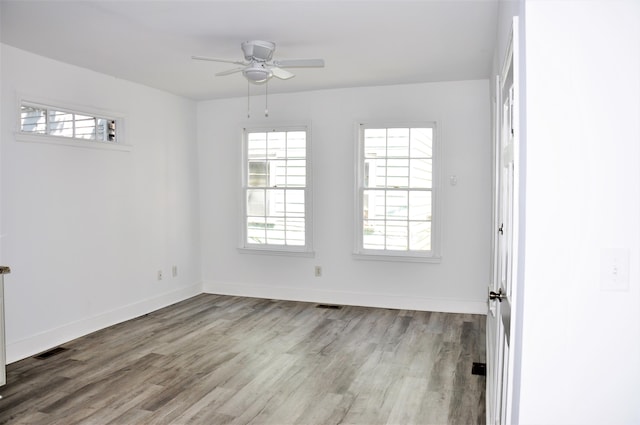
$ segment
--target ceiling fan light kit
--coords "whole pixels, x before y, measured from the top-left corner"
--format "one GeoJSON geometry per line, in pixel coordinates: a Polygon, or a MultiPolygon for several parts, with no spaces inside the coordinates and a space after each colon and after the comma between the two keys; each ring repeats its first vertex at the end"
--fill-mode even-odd
{"type": "Polygon", "coordinates": [[[264,67],[257,65],[259,66],[245,68],[242,72],[245,77],[251,82],[256,83],[265,83],[268,79],[272,77],[272,72],[264,67]]]}

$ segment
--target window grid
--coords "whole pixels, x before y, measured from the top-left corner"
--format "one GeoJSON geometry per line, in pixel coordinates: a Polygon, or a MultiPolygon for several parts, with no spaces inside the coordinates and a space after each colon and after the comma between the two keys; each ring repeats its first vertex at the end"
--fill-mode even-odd
{"type": "Polygon", "coordinates": [[[116,131],[116,119],[95,116],[85,113],[73,112],[65,109],[26,103],[22,103],[20,109],[20,132],[27,134],[35,134],[74,139],[113,143],[117,142],[116,131]]]}
{"type": "Polygon", "coordinates": [[[247,130],[245,136],[246,149],[245,176],[245,229],[243,238],[245,247],[291,250],[304,250],[308,247],[307,222],[308,218],[307,197],[307,130],[279,130],[263,131],[247,130]]]}
{"type": "Polygon", "coordinates": [[[361,154],[359,171],[360,231],[358,252],[384,254],[427,256],[433,252],[432,222],[433,214],[433,147],[434,125],[416,127],[376,127],[362,126],[361,131],[360,150],[361,154]]]}

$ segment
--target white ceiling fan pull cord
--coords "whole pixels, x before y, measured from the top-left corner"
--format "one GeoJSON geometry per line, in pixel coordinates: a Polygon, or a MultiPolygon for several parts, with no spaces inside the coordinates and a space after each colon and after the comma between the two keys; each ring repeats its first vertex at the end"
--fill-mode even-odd
{"type": "Polygon", "coordinates": [[[268,117],[268,79],[265,83],[265,117],[268,117]]]}
{"type": "Polygon", "coordinates": [[[250,84],[248,80],[247,81],[247,118],[250,118],[250,84]]]}

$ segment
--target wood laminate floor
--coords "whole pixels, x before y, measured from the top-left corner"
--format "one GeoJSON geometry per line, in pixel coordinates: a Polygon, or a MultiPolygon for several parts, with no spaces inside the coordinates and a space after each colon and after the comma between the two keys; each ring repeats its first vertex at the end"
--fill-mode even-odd
{"type": "Polygon", "coordinates": [[[0,424],[124,424],[310,424],[326,425],[337,424],[483,424],[485,415],[485,377],[471,374],[472,362],[484,362],[485,316],[344,306],[340,310],[316,308],[316,304],[203,294],[149,314],[102,330],[63,345],[67,350],[46,359],[28,358],[7,366],[7,385],[0,388],[0,424]]]}

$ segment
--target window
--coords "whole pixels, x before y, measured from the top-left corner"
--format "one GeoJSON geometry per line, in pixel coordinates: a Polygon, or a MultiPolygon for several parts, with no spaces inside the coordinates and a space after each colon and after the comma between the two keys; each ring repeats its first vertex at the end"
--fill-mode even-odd
{"type": "Polygon", "coordinates": [[[435,189],[434,172],[436,128],[434,123],[424,123],[414,126],[377,126],[361,125],[359,133],[358,166],[358,201],[357,240],[356,254],[364,257],[371,256],[382,256],[389,259],[437,259],[437,230],[434,225],[435,189]]]}
{"type": "Polygon", "coordinates": [[[108,117],[96,116],[90,113],[83,113],[62,108],[22,102],[20,106],[20,132],[24,134],[41,135],[86,141],[113,143],[118,143],[117,126],[117,119],[108,117]]]}
{"type": "Polygon", "coordinates": [[[259,130],[246,129],[244,135],[243,179],[244,221],[242,239],[242,248],[270,251],[311,253],[311,198],[308,172],[310,168],[309,153],[309,138],[306,128],[284,128],[280,129],[259,130]]]}

